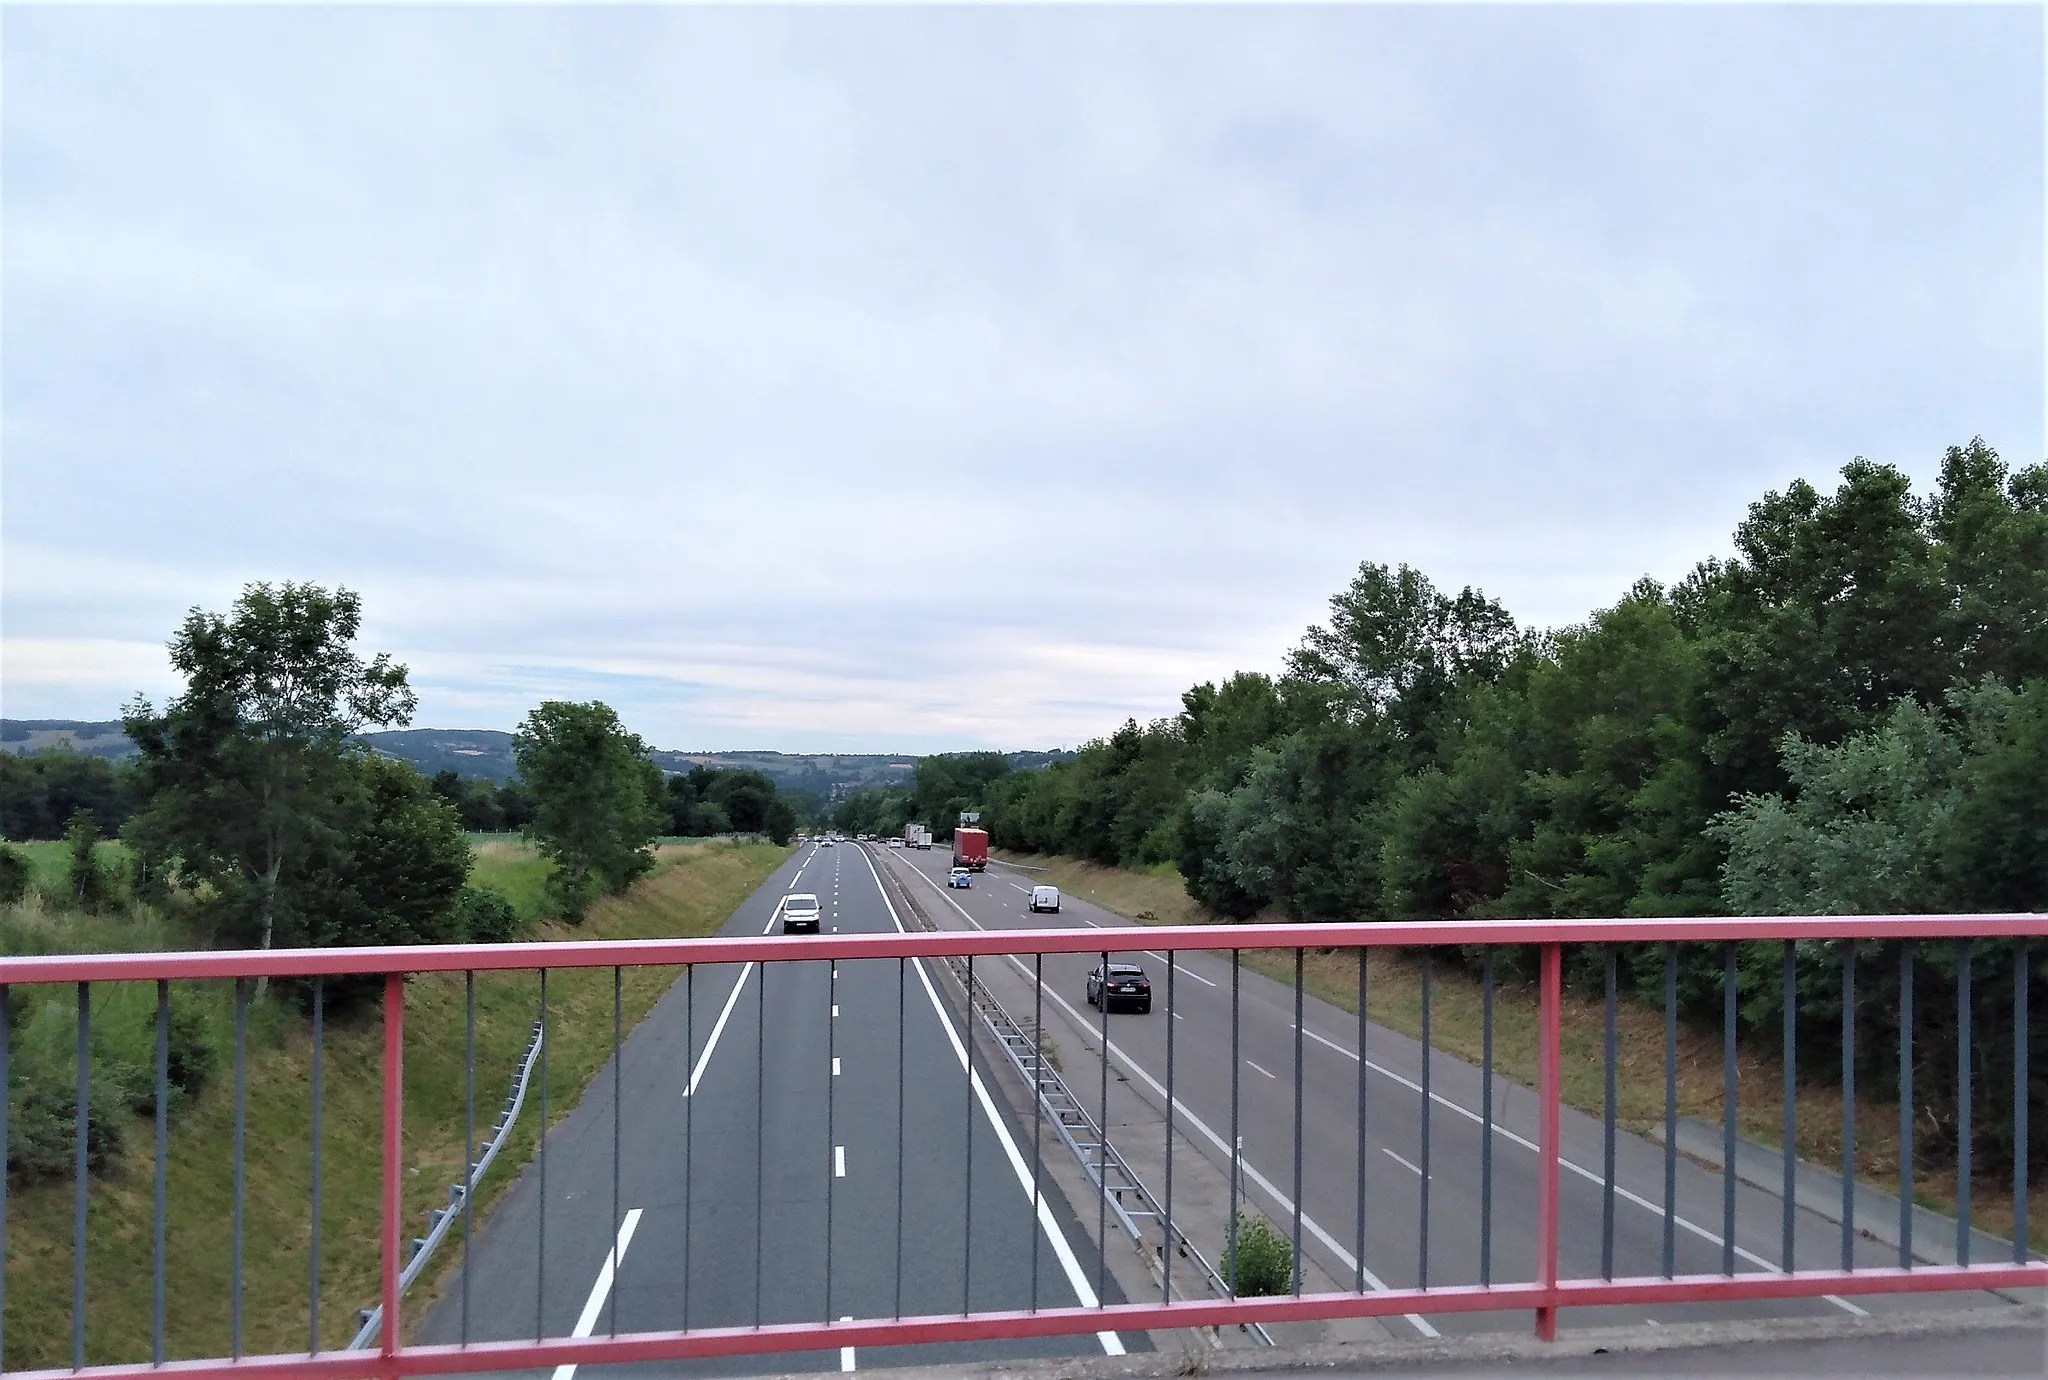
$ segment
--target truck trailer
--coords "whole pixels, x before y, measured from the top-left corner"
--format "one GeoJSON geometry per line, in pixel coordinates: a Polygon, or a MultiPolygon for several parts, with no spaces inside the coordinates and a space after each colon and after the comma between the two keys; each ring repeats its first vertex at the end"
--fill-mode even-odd
{"type": "Polygon", "coordinates": [[[958,828],[954,833],[953,862],[954,867],[966,867],[974,871],[984,871],[988,860],[988,836],[985,830],[977,828],[958,828]]]}

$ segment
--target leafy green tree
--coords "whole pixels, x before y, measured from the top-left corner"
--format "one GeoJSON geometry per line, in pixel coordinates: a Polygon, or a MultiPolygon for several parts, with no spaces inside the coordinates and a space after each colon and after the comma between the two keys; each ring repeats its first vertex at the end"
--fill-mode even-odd
{"type": "Polygon", "coordinates": [[[133,794],[123,776],[106,758],[82,754],[65,745],[28,755],[0,754],[0,836],[18,840],[63,838],[69,820],[79,810],[89,810],[103,829],[118,830],[134,811],[133,794]]]}
{"type": "Polygon", "coordinates": [[[504,817],[499,802],[501,792],[489,781],[481,778],[463,777],[454,771],[445,769],[432,776],[431,783],[434,791],[456,809],[466,832],[496,832],[504,827],[504,817]]]}
{"type": "Polygon", "coordinates": [[[662,776],[648,757],[647,744],[623,727],[614,711],[606,704],[547,701],[529,713],[513,740],[520,778],[532,795],[537,813],[526,831],[555,866],[549,882],[552,897],[565,917],[577,921],[600,892],[620,893],[653,865],[651,844],[664,823],[662,776]]]}
{"type": "Polygon", "coordinates": [[[361,621],[360,600],[352,591],[291,583],[247,585],[227,617],[193,609],[169,645],[171,661],[188,686],[159,713],[139,695],[126,709],[123,725],[142,752],[137,776],[150,802],[135,831],[151,855],[177,858],[181,877],[210,891],[232,938],[252,937],[267,949],[281,927],[303,934],[313,919],[305,905],[307,894],[326,885],[322,869],[347,856],[345,809],[359,753],[350,747],[351,736],[371,725],[407,724],[416,702],[403,668],[381,653],[366,663],[352,650],[361,621]]]}
{"type": "Polygon", "coordinates": [[[27,857],[19,850],[0,843],[0,904],[17,904],[25,898],[32,875],[32,869],[27,857]]]}
{"type": "Polygon", "coordinates": [[[411,765],[367,753],[350,758],[339,800],[338,826],[322,840],[310,889],[315,900],[304,922],[307,942],[318,945],[457,943],[463,936],[463,921],[456,909],[471,867],[471,854],[458,813],[411,765]]]}
{"type": "Polygon", "coordinates": [[[65,837],[68,848],[67,890],[72,903],[86,913],[99,913],[114,901],[117,887],[112,869],[98,857],[98,847],[101,837],[97,823],[89,810],[74,811],[68,823],[65,837]]]}

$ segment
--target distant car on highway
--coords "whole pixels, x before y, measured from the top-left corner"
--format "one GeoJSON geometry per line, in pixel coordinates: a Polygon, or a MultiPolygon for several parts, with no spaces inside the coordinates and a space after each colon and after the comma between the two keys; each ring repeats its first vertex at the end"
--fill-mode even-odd
{"type": "Polygon", "coordinates": [[[950,870],[948,877],[948,886],[954,888],[971,889],[972,881],[972,874],[970,870],[964,867],[955,867],[950,870]]]}
{"type": "Polygon", "coordinates": [[[904,845],[902,838],[891,838],[888,842],[888,848],[901,850],[904,845]]]}
{"type": "Polygon", "coordinates": [[[830,837],[819,840],[819,847],[832,847],[834,842],[830,837]]]}
{"type": "Polygon", "coordinates": [[[1058,888],[1050,885],[1038,885],[1033,888],[1030,896],[1028,909],[1032,913],[1046,912],[1059,913],[1061,897],[1058,888]]]}
{"type": "Polygon", "coordinates": [[[783,898],[781,927],[784,934],[806,932],[815,934],[820,932],[820,907],[816,895],[807,893],[792,893],[783,898]]]}
{"type": "Polygon", "coordinates": [[[1149,1013],[1151,1006],[1151,991],[1148,979],[1143,969],[1136,964],[1112,963],[1107,966],[1107,982],[1105,986],[1103,965],[1099,964],[1088,973],[1087,996],[1090,1005],[1099,1007],[1106,1012],[1115,1010],[1119,1005],[1127,1006],[1142,1014],[1149,1013]]]}

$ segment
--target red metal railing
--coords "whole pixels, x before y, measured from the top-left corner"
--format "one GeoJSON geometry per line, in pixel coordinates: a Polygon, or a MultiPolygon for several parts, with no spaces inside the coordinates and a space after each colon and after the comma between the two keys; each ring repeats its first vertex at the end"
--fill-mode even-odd
{"type": "Polygon", "coordinates": [[[2015,1260],[1998,1263],[1578,1279],[1559,1279],[1561,1126],[1562,946],[1689,942],[1934,940],[2025,941],[2048,937],[2048,915],[1981,915],[1158,927],[1126,932],[1089,929],[964,931],[473,946],[22,957],[0,958],[0,986],[384,975],[383,1126],[380,1292],[384,1321],[378,1350],[250,1356],[13,1372],[27,1377],[180,1375],[192,1378],[425,1375],[606,1363],[1362,1317],[1533,1309],[1539,1336],[1553,1338],[1562,1308],[2048,1287],[2048,1265],[2020,1249],[2015,1260]],[[566,969],[1102,953],[1119,947],[1160,952],[1536,945],[1540,950],[1540,1097],[1535,1279],[1525,1282],[997,1311],[437,1345],[405,1344],[400,1283],[404,1241],[403,1076],[406,977],[417,974],[558,971],[566,969]]]}

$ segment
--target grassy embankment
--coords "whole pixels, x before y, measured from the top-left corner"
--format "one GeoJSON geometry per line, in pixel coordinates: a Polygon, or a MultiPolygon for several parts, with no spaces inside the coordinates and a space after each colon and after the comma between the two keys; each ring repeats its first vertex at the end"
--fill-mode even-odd
{"type": "MultiPolygon", "coordinates": [[[[1043,870],[1043,879],[1072,894],[1142,922],[1173,925],[1223,922],[1188,897],[1178,871],[1168,863],[1147,871],[1112,868],[1055,856],[1002,855],[1009,860],[1043,870]]],[[[1618,1009],[1617,1115],[1623,1129],[1641,1134],[1663,1125],[1664,1111],[1663,1012],[1625,999],[1618,1009]]],[[[1566,992],[1562,1015],[1562,1075],[1565,1102],[1598,1116],[1604,1105],[1603,1008],[1601,1002],[1566,992]]],[[[1481,987],[1477,978],[1439,962],[1432,978],[1432,1041],[1436,1047],[1476,1065],[1483,1050],[1481,987]]],[[[1533,1087],[1538,1077],[1538,1003],[1533,985],[1501,982],[1495,997],[1495,1065],[1504,1076],[1533,1087]]],[[[1750,1140],[1780,1145],[1783,1063],[1752,1048],[1738,1052],[1737,1129],[1750,1140]]],[[[1723,1115],[1721,1035],[1681,1025],[1678,1048],[1680,1114],[1719,1123],[1723,1115]]],[[[1368,969],[1369,1014],[1376,1022],[1419,1039],[1422,965],[1411,956],[1374,953],[1368,969]]],[[[1859,1095],[1855,1111],[1858,1178],[1894,1193],[1898,1185],[1898,1104],[1859,1095]]],[[[1807,1084],[1797,1093],[1797,1153],[1816,1164],[1840,1166],[1843,1101],[1838,1086],[1807,1084]]],[[[1308,953],[1303,970],[1308,991],[1345,1010],[1356,1012],[1357,961],[1351,955],[1308,953]]],[[[2013,1223],[2012,1184],[1979,1177],[1972,1182],[1972,1219],[1978,1228],[2009,1238],[2013,1223]]],[[[1915,1198],[1925,1206],[1954,1215],[1958,1184],[1953,1168],[1931,1172],[1923,1165],[1915,1170],[1915,1198]]],[[[1244,964],[1276,980],[1292,984],[1294,958],[1292,950],[1246,950],[1244,964]]],[[[2029,1234],[2037,1246],[2048,1247],[2048,1192],[2029,1194],[2029,1234]]]]}
{"type": "MultiPolygon", "coordinates": [[[[310,1249],[310,1025],[275,993],[252,1012],[248,1072],[242,1346],[249,1353],[304,1351],[307,1344],[310,1249]]],[[[330,1015],[326,1051],[320,1313],[322,1346],[342,1346],[356,1329],[356,1309],[376,1302],[381,1130],[381,1011],[370,1001],[330,1015]]],[[[234,1118],[231,1043],[213,1080],[188,1106],[174,1106],[168,1158],[168,1355],[221,1355],[229,1351],[234,1118]]],[[[664,845],[656,869],[621,897],[605,899],[575,928],[545,918],[545,863],[517,841],[480,839],[472,881],[501,891],[533,922],[528,937],[564,941],[699,935],[714,932],[790,850],[763,844],[664,845]]],[[[153,1122],[140,1116],[127,1122],[126,1150],[92,1183],[88,1224],[88,1362],[148,1360],[152,1285],[153,1122]]],[[[444,1205],[464,1162],[464,984],[460,975],[414,979],[408,985],[405,1093],[408,1235],[424,1233],[428,1209],[444,1205]]],[[[12,1187],[8,1196],[5,1363],[9,1369],[69,1364],[72,1180],[68,1176],[12,1187]]],[[[612,975],[593,971],[551,975],[550,1120],[566,1115],[611,1049],[612,975]]],[[[538,1007],[533,976],[482,976],[476,982],[478,1135],[509,1089],[538,1007]]],[[[33,897],[3,916],[10,948],[100,949],[169,948],[175,925],[144,907],[117,918],[68,915],[33,897]]],[[[147,1031],[155,1000],[149,986],[110,984],[94,990],[94,1026],[121,1020],[147,1031]]],[[[478,1198],[485,1212],[533,1151],[538,1117],[531,1102],[478,1198]]],[[[629,1029],[675,977],[669,970],[626,973],[623,1016],[629,1029]]],[[[185,991],[182,983],[172,999],[204,1003],[217,1031],[232,999],[221,983],[185,991]]],[[[431,1292],[424,1287],[408,1299],[407,1318],[422,1317],[431,1292]]],[[[444,1269],[459,1253],[444,1247],[444,1269]]]]}

